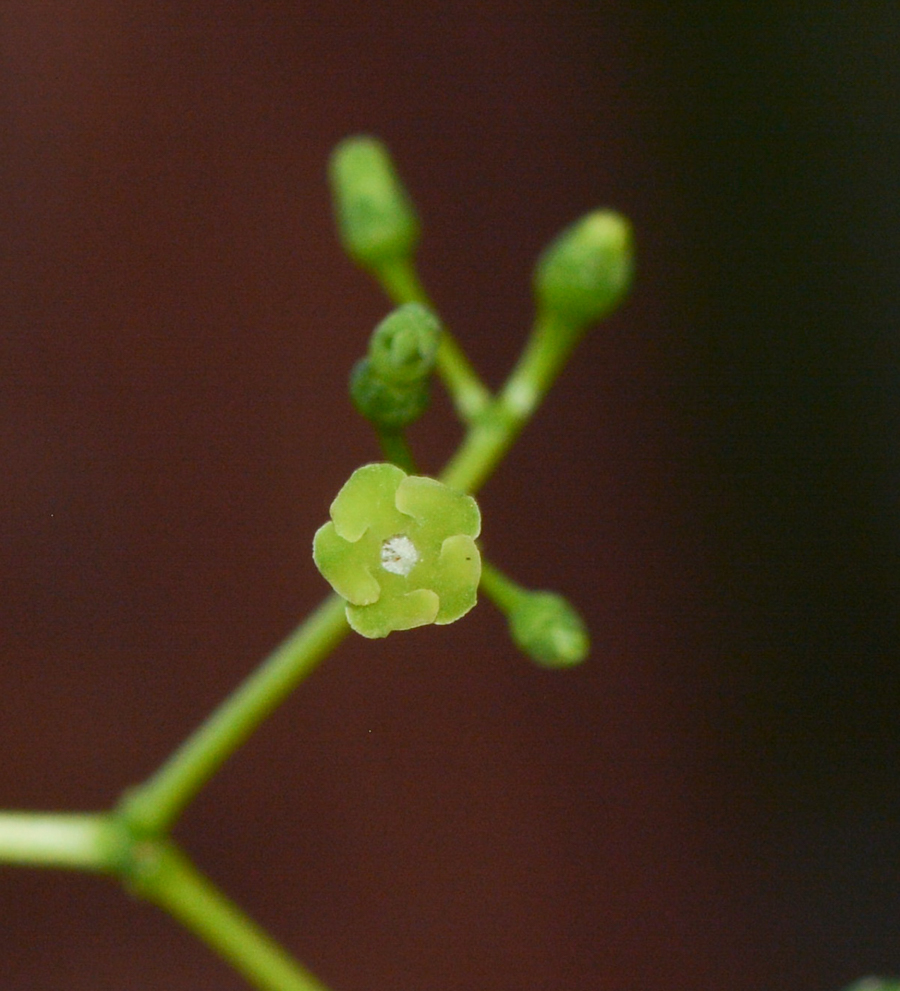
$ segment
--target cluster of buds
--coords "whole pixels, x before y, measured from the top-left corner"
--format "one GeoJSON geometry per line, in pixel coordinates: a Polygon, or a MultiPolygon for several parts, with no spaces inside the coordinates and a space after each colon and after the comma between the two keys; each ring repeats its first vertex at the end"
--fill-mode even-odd
{"type": "MultiPolygon", "coordinates": [[[[476,541],[482,522],[474,498],[434,479],[408,473],[393,463],[376,463],[356,469],[331,504],[331,520],[316,532],[314,559],[324,577],[346,601],[346,614],[352,629],[369,638],[433,623],[447,624],[463,616],[475,605],[479,582],[507,615],[513,640],[538,664],[557,668],[577,664],[587,656],[590,641],[582,618],[561,595],[525,590],[482,561],[476,541]]],[[[403,303],[374,329],[367,354],[352,370],[350,393],[355,406],[377,429],[388,456],[412,466],[401,432],[422,414],[428,404],[430,379],[441,347],[441,374],[446,375],[444,359],[455,346],[434,314],[420,302],[426,298],[412,264],[420,229],[416,212],[385,147],[373,137],[352,137],[339,144],[332,158],[330,171],[339,235],[348,254],[403,303]]],[[[631,225],[617,213],[598,209],[562,232],[538,258],[533,282],[537,313],[535,328],[504,389],[495,397],[481,384],[477,404],[456,403],[463,414],[471,407],[469,425],[481,442],[479,468],[464,477],[450,471],[444,476],[465,488],[475,488],[510,440],[498,436],[502,430],[513,431],[529,415],[560,369],[584,330],[613,310],[627,294],[634,273],[631,225]]]]}

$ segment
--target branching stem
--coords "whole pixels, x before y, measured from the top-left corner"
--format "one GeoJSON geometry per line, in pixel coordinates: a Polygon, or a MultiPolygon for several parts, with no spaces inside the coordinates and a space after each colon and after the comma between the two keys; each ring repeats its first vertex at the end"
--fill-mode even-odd
{"type": "Polygon", "coordinates": [[[536,410],[568,358],[577,336],[549,315],[542,315],[537,320],[526,347],[499,394],[472,423],[462,443],[443,470],[439,478],[450,486],[470,493],[476,491],[490,475],[536,410]]]}
{"type": "Polygon", "coordinates": [[[162,908],[228,961],[259,991],[327,991],[326,987],[297,962],[208,880],[171,841],[145,842],[137,848],[129,885],[134,894],[162,908]]]}
{"type": "Polygon", "coordinates": [[[181,812],[212,775],[252,732],[287,696],[296,685],[315,668],[318,662],[332,651],[348,632],[344,600],[334,594],[326,599],[208,718],[175,752],[152,777],[127,794],[122,804],[122,813],[133,830],[156,837],[172,826],[181,812]]]}
{"type": "MultiPolygon", "coordinates": [[[[0,862],[89,870],[117,875],[137,895],[163,908],[229,961],[260,991],[326,991],[325,987],[292,958],[205,878],[167,835],[187,805],[225,761],[339,642],[349,630],[343,599],[334,594],[324,601],[199,727],[148,780],[125,793],[116,810],[102,814],[48,814],[0,811],[0,862]]],[[[498,396],[493,396],[448,330],[442,330],[435,366],[467,431],[462,443],[440,475],[442,482],[470,494],[484,483],[540,404],[580,336],[583,324],[567,326],[559,315],[540,313],[524,351],[498,396]]],[[[558,595],[528,592],[485,561],[481,578],[484,589],[511,618],[512,637],[540,663],[553,666],[572,665],[585,657],[589,643],[581,619],[558,595]],[[541,610],[536,619],[516,611],[524,599],[532,599],[541,610]]],[[[372,189],[400,206],[393,244],[406,245],[409,257],[382,259],[373,273],[395,304],[418,302],[434,309],[411,261],[417,222],[393,187],[390,162],[368,142],[362,149],[386,186],[372,189]]],[[[605,215],[573,233],[575,249],[564,246],[561,263],[554,254],[545,284],[547,299],[559,297],[559,279],[574,273],[574,293],[583,292],[581,268],[570,260],[571,251],[610,251],[606,242],[627,242],[627,230],[605,215]]],[[[415,474],[414,460],[401,431],[380,431],[379,438],[387,459],[415,474]]],[[[589,295],[590,313],[596,316],[598,302],[589,295]]]]}

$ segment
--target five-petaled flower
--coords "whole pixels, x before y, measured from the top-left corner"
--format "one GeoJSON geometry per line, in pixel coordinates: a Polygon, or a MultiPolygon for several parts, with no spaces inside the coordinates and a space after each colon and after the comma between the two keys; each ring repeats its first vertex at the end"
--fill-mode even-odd
{"type": "Polygon", "coordinates": [[[347,602],[346,613],[351,627],[366,638],[384,637],[393,630],[402,630],[432,623],[448,625],[474,607],[481,570],[480,554],[474,539],[480,534],[480,512],[474,499],[430,477],[410,476],[390,462],[365,465],[353,472],[330,506],[331,520],[318,530],[314,539],[314,560],[322,575],[347,602]]]}

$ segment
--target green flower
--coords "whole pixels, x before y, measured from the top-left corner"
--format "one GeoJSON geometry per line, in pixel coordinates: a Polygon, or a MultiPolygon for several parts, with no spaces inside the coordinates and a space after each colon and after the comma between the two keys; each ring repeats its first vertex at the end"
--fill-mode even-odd
{"type": "Polygon", "coordinates": [[[480,555],[474,539],[480,534],[480,512],[474,499],[431,478],[409,475],[391,463],[374,463],[355,470],[330,506],[331,520],[316,532],[312,554],[319,570],[337,593],[347,600],[346,614],[351,627],[366,638],[384,637],[393,630],[409,629],[431,623],[448,624],[460,618],[474,606],[481,573],[480,555]]]}

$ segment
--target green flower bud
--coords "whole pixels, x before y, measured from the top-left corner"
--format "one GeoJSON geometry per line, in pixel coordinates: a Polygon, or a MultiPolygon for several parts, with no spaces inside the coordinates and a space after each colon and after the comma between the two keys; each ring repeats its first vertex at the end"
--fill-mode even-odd
{"type": "Polygon", "coordinates": [[[384,145],[374,137],[356,136],[343,140],[335,149],[331,158],[329,172],[340,238],[347,253],[362,266],[377,270],[384,264],[411,256],[418,241],[419,225],[415,211],[384,145]]]}
{"type": "Polygon", "coordinates": [[[369,347],[369,354],[374,370],[386,380],[397,384],[413,382],[427,377],[433,370],[442,330],[440,322],[436,315],[422,304],[412,302],[400,306],[387,316],[374,330],[369,347]]]}
{"type": "Polygon", "coordinates": [[[370,340],[368,357],[358,362],[351,373],[350,384],[351,399],[360,413],[383,430],[394,431],[401,430],[419,418],[428,406],[430,395],[430,375],[434,366],[442,329],[439,319],[429,310],[419,303],[409,303],[397,308],[376,327],[370,340]]]}
{"type": "Polygon", "coordinates": [[[351,373],[349,391],[354,406],[368,420],[383,430],[399,431],[416,421],[427,409],[430,399],[429,383],[427,379],[400,386],[389,383],[376,372],[370,358],[362,358],[354,367],[351,373]]]}
{"type": "Polygon", "coordinates": [[[320,528],[314,537],[313,556],[318,569],[338,594],[347,600],[346,615],[351,627],[365,637],[380,638],[388,633],[434,623],[446,625],[462,617],[475,605],[481,572],[481,559],[475,540],[480,532],[480,512],[474,499],[428,477],[410,476],[391,463],[375,463],[356,469],[330,506],[331,521],[320,528]]]}
{"type": "Polygon", "coordinates": [[[610,312],[622,301],[630,286],[633,277],[634,259],[631,227],[627,220],[614,212],[598,210],[587,215],[561,233],[540,256],[535,270],[534,285],[538,306],[543,312],[554,315],[565,324],[580,328],[597,321],[610,312]]]}
{"type": "Polygon", "coordinates": [[[508,616],[512,638],[519,648],[540,665],[551,668],[570,667],[582,662],[588,655],[590,647],[589,634],[582,618],[564,597],[550,592],[528,592],[520,598],[508,616]]]}

